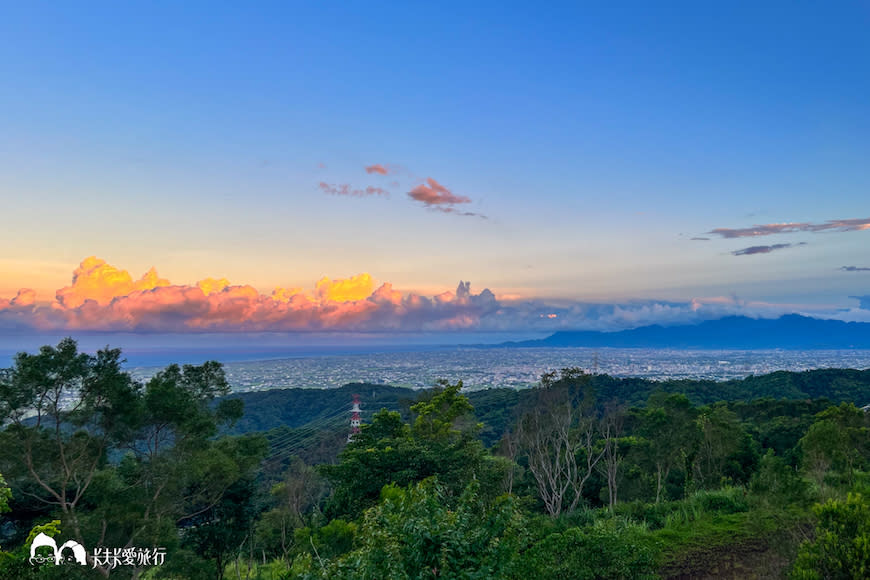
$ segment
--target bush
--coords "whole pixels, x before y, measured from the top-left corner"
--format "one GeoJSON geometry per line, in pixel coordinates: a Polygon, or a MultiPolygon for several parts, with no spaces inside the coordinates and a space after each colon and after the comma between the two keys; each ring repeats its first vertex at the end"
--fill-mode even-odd
{"type": "Polygon", "coordinates": [[[831,500],[815,506],[813,511],[818,518],[815,540],[802,544],[792,571],[792,578],[803,580],[842,579],[862,579],[870,576],[870,507],[862,495],[850,493],[845,501],[831,500]]]}
{"type": "Polygon", "coordinates": [[[519,559],[513,577],[525,580],[532,578],[558,578],[566,580],[635,579],[656,578],[656,561],[660,547],[650,536],[644,525],[618,518],[603,520],[584,528],[573,527],[561,533],[551,534],[527,550],[519,559]]]}

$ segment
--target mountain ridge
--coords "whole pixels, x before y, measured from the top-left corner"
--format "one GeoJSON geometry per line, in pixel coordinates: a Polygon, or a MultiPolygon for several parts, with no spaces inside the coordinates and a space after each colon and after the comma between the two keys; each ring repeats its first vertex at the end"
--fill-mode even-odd
{"type": "Polygon", "coordinates": [[[825,350],[870,349],[870,323],[811,318],[797,314],[788,314],[775,319],[729,316],[692,325],[668,326],[652,325],[614,332],[590,331],[559,331],[543,339],[501,343],[493,346],[503,348],[528,347],[592,347],[647,348],[728,349],[788,349],[825,350]]]}

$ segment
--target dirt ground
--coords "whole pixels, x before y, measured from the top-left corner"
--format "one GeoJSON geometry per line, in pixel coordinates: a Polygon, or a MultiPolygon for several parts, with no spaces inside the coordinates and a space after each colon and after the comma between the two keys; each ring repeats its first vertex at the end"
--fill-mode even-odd
{"type": "Polygon", "coordinates": [[[765,540],[746,542],[738,544],[695,551],[680,563],[668,566],[660,571],[661,577],[670,580],[766,580],[785,578],[794,557],[799,540],[795,538],[794,533],[788,534],[775,534],[765,540]]]}

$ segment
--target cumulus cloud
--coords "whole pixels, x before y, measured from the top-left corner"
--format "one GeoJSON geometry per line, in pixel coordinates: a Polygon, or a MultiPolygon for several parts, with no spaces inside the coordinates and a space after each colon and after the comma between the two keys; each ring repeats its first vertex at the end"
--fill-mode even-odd
{"type": "Polygon", "coordinates": [[[753,246],[734,251],[731,251],[732,255],[738,256],[747,255],[764,254],[779,250],[797,246],[806,245],[805,241],[797,244],[788,243],[769,245],[753,246]]]}
{"type": "Polygon", "coordinates": [[[269,296],[248,285],[235,285],[226,279],[207,278],[191,285],[177,285],[159,277],[153,268],[137,281],[126,271],[115,267],[96,257],[89,257],[75,269],[71,285],[60,289],[51,303],[37,304],[33,290],[23,289],[12,299],[0,299],[0,329],[73,330],[157,332],[310,331],[336,330],[343,331],[419,331],[450,328],[474,328],[499,305],[488,289],[474,295],[468,282],[460,285],[455,292],[445,292],[432,298],[395,290],[388,282],[377,286],[373,277],[366,273],[342,279],[321,278],[308,293],[300,288],[276,288],[269,296]]]}
{"type": "Polygon", "coordinates": [[[34,290],[27,288],[22,288],[17,293],[15,297],[11,299],[6,299],[0,298],[0,310],[4,309],[30,307],[34,305],[36,301],[36,294],[34,290]]]}
{"type": "Polygon", "coordinates": [[[319,189],[325,193],[332,195],[350,196],[361,197],[376,195],[389,197],[389,191],[380,187],[368,186],[364,188],[355,188],[349,184],[329,184],[321,181],[318,185],[319,189]]]}
{"type": "Polygon", "coordinates": [[[169,285],[169,281],[158,277],[157,271],[153,267],[138,280],[134,282],[130,274],[125,270],[121,270],[108,264],[104,260],[91,256],[82,261],[79,267],[74,271],[71,285],[57,290],[56,297],[58,303],[68,308],[75,308],[81,306],[86,300],[92,300],[101,305],[107,305],[115,296],[126,295],[139,290],[149,290],[157,287],[169,285]]]}
{"type": "Polygon", "coordinates": [[[362,300],[371,295],[374,289],[374,280],[367,272],[347,279],[331,281],[327,276],[318,281],[316,285],[316,294],[322,300],[340,302],[344,302],[362,300]]]}
{"type": "MultiPolygon", "coordinates": [[[[421,332],[431,331],[548,332],[565,329],[616,330],[652,324],[687,324],[734,314],[769,318],[792,312],[809,312],[810,307],[749,302],[733,297],[700,298],[688,301],[635,301],[619,304],[607,304],[497,298],[488,288],[475,293],[470,282],[462,280],[454,290],[430,296],[398,291],[388,282],[378,284],[370,274],[364,273],[342,279],[321,278],[307,291],[301,288],[277,288],[265,295],[250,285],[236,285],[225,279],[207,278],[193,284],[173,284],[159,277],[153,269],[136,282],[128,273],[91,256],[74,271],[72,285],[59,290],[51,303],[37,303],[34,291],[23,288],[14,298],[0,299],[0,331],[15,333],[23,330],[188,333],[223,332],[421,332]]],[[[857,296],[861,307],[842,316],[865,318],[870,307],[870,296],[857,296]]]]}
{"type": "Polygon", "coordinates": [[[859,272],[870,271],[870,267],[847,266],[843,266],[839,269],[842,271],[851,272],[859,272]]]}
{"type": "Polygon", "coordinates": [[[756,225],[746,228],[717,228],[706,233],[717,235],[726,238],[737,238],[762,236],[786,233],[809,232],[814,233],[870,230],[870,218],[855,218],[851,219],[831,220],[819,223],[804,222],[800,223],[777,223],[756,225]]]}
{"type": "Polygon", "coordinates": [[[395,170],[390,166],[379,164],[373,164],[375,165],[366,166],[365,170],[367,174],[376,174],[385,176],[395,172],[395,170]]]}

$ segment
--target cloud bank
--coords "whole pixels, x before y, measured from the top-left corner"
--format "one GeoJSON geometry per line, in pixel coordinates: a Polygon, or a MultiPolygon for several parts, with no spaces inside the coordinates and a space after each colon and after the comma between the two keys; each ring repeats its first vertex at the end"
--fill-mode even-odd
{"type": "MultiPolygon", "coordinates": [[[[322,278],[310,289],[280,287],[265,295],[250,285],[235,285],[226,279],[206,278],[194,284],[174,284],[160,277],[153,268],[138,279],[96,257],[88,257],[74,271],[70,285],[58,290],[52,302],[39,303],[33,290],[21,289],[13,298],[0,298],[0,332],[13,334],[22,331],[68,332],[77,331],[160,333],[259,332],[433,332],[456,331],[501,332],[549,332],[565,329],[614,330],[653,324],[686,324],[733,314],[771,317],[802,310],[792,305],[749,303],[733,297],[706,298],[687,301],[637,301],[621,304],[606,304],[537,300],[498,300],[489,289],[474,293],[469,282],[460,282],[456,290],[428,296],[398,291],[388,282],[378,284],[370,274],[365,273],[343,279],[322,278]]],[[[860,308],[870,308],[870,297],[863,296],[860,308]]]]}
{"type": "Polygon", "coordinates": [[[859,272],[870,271],[870,267],[847,266],[843,266],[839,269],[842,271],[851,272],[859,272]]]}

